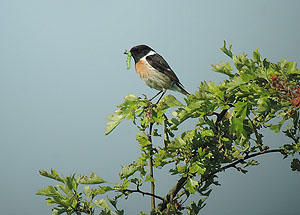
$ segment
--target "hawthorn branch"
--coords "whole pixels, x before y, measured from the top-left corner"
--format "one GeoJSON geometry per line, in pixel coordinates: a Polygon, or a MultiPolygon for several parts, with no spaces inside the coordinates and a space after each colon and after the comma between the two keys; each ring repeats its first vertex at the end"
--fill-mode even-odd
{"type": "Polygon", "coordinates": [[[226,114],[228,110],[229,109],[223,109],[221,113],[217,113],[216,115],[217,115],[216,125],[220,124],[219,123],[226,114]]]}
{"type": "MultiPolygon", "coordinates": [[[[237,160],[216,170],[205,176],[201,177],[200,181],[200,185],[208,180],[213,176],[216,174],[226,170],[227,169],[231,168],[235,168],[236,166],[237,165],[243,162],[248,159],[261,155],[270,153],[274,153],[278,152],[282,154],[286,154],[285,153],[282,149],[273,149],[269,150],[267,148],[266,150],[247,155],[242,159],[237,160]]],[[[184,186],[187,181],[188,177],[182,177],[177,183],[169,192],[163,199],[164,199],[158,206],[158,210],[161,211],[165,210],[167,205],[167,204],[171,202],[170,200],[173,199],[184,186]]]]}
{"type": "Polygon", "coordinates": [[[157,209],[160,211],[164,211],[162,210],[166,209],[167,204],[171,202],[171,198],[172,200],[184,186],[187,181],[188,177],[182,177],[177,183],[169,192],[163,199],[163,201],[159,204],[157,209]]]}
{"type": "Polygon", "coordinates": [[[135,193],[139,193],[143,195],[143,196],[145,195],[153,197],[159,199],[163,201],[164,199],[163,197],[156,195],[155,194],[143,191],[138,188],[134,190],[132,189],[126,189],[122,191],[123,193],[123,191],[126,192],[135,193]]]}
{"type": "Polygon", "coordinates": [[[271,153],[278,152],[282,154],[287,154],[283,151],[285,150],[279,149],[269,149],[271,150],[266,149],[266,150],[261,151],[251,154],[246,155],[243,159],[240,159],[236,161],[221,168],[221,170],[217,172],[223,171],[229,168],[234,167],[238,164],[243,162],[245,160],[261,155],[271,153]]]}
{"type": "Polygon", "coordinates": [[[224,171],[229,168],[236,168],[236,164],[237,165],[243,162],[248,159],[261,155],[265,154],[278,152],[282,154],[286,154],[285,153],[282,149],[272,149],[270,150],[265,150],[261,151],[251,154],[246,155],[244,158],[237,160],[229,164],[224,166],[219,169],[212,172],[205,177],[202,177],[200,181],[200,185],[201,184],[209,179],[209,178],[218,173],[224,171]]]}
{"type": "MultiPolygon", "coordinates": [[[[160,211],[164,211],[162,210],[166,209],[167,204],[173,201],[173,200],[181,189],[183,188],[186,183],[188,179],[188,177],[182,177],[177,183],[169,192],[164,198],[164,199],[158,206],[158,210],[160,211]]],[[[225,116],[228,110],[229,109],[225,109],[220,112],[222,113],[215,113],[217,116],[216,125],[218,126],[220,122],[225,116]]]]}
{"type": "MultiPolygon", "coordinates": [[[[154,181],[151,181],[151,195],[152,193],[151,206],[152,210],[155,210],[155,185],[154,181]]],[[[153,169],[153,152],[152,147],[150,151],[149,166],[150,171],[150,175],[153,179],[154,178],[153,169]]],[[[148,138],[149,141],[152,145],[152,131],[153,123],[154,122],[150,123],[149,129],[149,133],[148,138]]]]}
{"type": "Polygon", "coordinates": [[[163,114],[165,118],[164,123],[164,134],[163,139],[164,149],[167,150],[167,146],[169,142],[169,137],[167,129],[168,125],[168,119],[166,115],[167,114],[163,114]]]}

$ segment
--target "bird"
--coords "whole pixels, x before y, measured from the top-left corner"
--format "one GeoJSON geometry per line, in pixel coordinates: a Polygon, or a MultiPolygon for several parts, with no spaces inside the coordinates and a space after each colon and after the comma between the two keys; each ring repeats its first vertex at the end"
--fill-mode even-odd
{"type": "Polygon", "coordinates": [[[160,91],[149,100],[151,101],[157,96],[162,93],[160,97],[157,102],[163,97],[167,90],[177,91],[185,95],[189,95],[190,94],[186,91],[176,75],[164,58],[150,47],[146,45],[135,45],[130,50],[131,56],[133,57],[135,64],[135,69],[140,78],[144,80],[144,81],[149,87],[160,91]]]}

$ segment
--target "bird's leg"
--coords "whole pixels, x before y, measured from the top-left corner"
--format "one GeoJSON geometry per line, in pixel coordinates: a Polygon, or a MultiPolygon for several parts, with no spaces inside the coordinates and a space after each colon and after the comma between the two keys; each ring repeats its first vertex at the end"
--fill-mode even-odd
{"type": "Polygon", "coordinates": [[[151,101],[156,97],[164,91],[159,91],[157,94],[152,97],[149,101],[151,101]]]}
{"type": "Polygon", "coordinates": [[[158,103],[164,95],[166,93],[166,89],[164,89],[160,92],[164,92],[162,94],[156,103],[157,105],[158,103]]]}

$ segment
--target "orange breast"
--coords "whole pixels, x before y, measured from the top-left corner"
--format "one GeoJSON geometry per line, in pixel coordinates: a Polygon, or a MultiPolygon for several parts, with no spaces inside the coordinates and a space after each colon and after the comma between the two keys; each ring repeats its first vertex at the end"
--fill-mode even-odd
{"type": "Polygon", "coordinates": [[[135,65],[137,74],[142,78],[148,78],[149,76],[149,68],[147,64],[149,63],[145,62],[145,60],[141,60],[135,65]]]}

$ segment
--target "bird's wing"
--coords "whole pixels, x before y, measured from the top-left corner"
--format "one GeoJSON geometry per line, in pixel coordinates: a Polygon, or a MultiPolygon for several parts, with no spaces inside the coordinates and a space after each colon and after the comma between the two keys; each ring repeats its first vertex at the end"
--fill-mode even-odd
{"type": "Polygon", "coordinates": [[[163,57],[158,54],[153,54],[155,55],[150,55],[146,57],[147,62],[155,69],[164,74],[170,78],[170,80],[180,83],[180,82],[177,76],[176,75],[165,60],[164,59],[163,57]]]}

